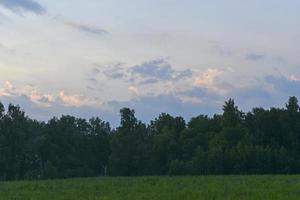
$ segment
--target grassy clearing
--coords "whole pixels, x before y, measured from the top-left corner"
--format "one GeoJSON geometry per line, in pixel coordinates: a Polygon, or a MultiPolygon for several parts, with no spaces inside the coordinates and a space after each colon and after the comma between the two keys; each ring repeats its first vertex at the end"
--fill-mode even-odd
{"type": "Polygon", "coordinates": [[[259,200],[257,199],[266,200],[300,200],[300,176],[205,176],[199,177],[118,177],[112,178],[108,177],[102,178],[89,178],[45,181],[3,182],[0,183],[0,200],[93,200],[178,200],[199,200],[203,199],[212,200],[259,200]]]}

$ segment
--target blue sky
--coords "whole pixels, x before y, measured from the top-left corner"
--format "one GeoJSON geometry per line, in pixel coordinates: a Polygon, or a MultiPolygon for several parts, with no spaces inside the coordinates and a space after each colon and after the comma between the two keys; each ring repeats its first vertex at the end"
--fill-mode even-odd
{"type": "Polygon", "coordinates": [[[137,116],[144,121],[148,121],[163,112],[184,116],[187,120],[191,117],[200,114],[220,113],[223,102],[230,97],[234,98],[240,107],[246,111],[255,106],[269,107],[276,106],[283,106],[290,95],[299,97],[300,93],[300,15],[298,11],[300,2],[295,0],[280,1],[276,0],[247,0],[243,1],[233,0],[206,1],[198,0],[177,1],[173,0],[91,0],[87,1],[81,0],[0,0],[0,100],[6,104],[10,102],[20,104],[30,116],[42,120],[63,114],[70,114],[83,117],[99,116],[115,124],[119,122],[118,110],[122,107],[127,106],[136,109],[137,116]]]}

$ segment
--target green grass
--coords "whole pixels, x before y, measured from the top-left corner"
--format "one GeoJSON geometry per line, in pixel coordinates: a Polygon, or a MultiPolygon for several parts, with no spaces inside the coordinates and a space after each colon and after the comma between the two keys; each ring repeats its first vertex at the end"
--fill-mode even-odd
{"type": "Polygon", "coordinates": [[[286,200],[300,200],[300,176],[200,176],[198,177],[136,177],[112,178],[108,177],[102,178],[90,178],[74,179],[46,181],[0,182],[0,200],[186,200],[222,200],[286,200]]]}

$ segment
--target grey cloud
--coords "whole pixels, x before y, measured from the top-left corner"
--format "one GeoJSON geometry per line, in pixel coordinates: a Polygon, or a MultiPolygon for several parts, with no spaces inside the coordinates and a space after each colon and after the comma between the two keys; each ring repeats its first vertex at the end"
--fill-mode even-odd
{"type": "Polygon", "coordinates": [[[278,63],[282,64],[286,62],[285,58],[281,56],[274,56],[273,59],[276,63],[278,63]]]}
{"type": "Polygon", "coordinates": [[[275,76],[271,75],[264,77],[262,81],[263,85],[254,85],[252,86],[239,88],[239,87],[234,88],[229,95],[237,100],[237,104],[241,106],[243,109],[248,110],[258,106],[266,108],[273,107],[282,107],[286,102],[289,96],[296,96],[300,97],[300,82],[291,80],[283,76],[275,76]],[[269,85],[268,87],[264,86],[265,84],[269,85]],[[273,87],[273,90],[268,89],[273,87]]]}
{"type": "Polygon", "coordinates": [[[122,66],[124,64],[120,63],[117,63],[104,68],[104,67],[98,64],[94,64],[94,66],[87,74],[87,78],[86,80],[88,81],[87,88],[88,90],[95,91],[100,89],[101,87],[102,89],[103,84],[99,84],[102,82],[98,79],[98,76],[102,74],[109,78],[110,79],[124,79],[125,73],[123,72],[124,70],[122,66]]]}
{"type": "Polygon", "coordinates": [[[229,49],[224,47],[225,46],[220,43],[221,42],[215,41],[209,41],[212,46],[212,47],[214,50],[215,51],[220,55],[223,56],[232,56],[233,54],[232,50],[229,49]]]}
{"type": "MultiPolygon", "coordinates": [[[[234,98],[241,109],[247,111],[257,106],[266,108],[273,107],[278,107],[283,106],[289,96],[300,96],[300,81],[294,81],[287,78],[283,76],[267,76],[263,79],[261,84],[254,84],[250,86],[243,87],[227,84],[228,89],[226,94],[222,95],[216,93],[216,92],[206,89],[207,88],[196,87],[183,91],[176,93],[179,95],[198,99],[205,102],[209,101],[216,102],[222,102],[229,98],[234,98]],[[269,90],[270,87],[266,87],[265,84],[271,85],[276,91],[269,90]]],[[[226,82],[223,82],[222,85],[226,86],[226,82]]]]}
{"type": "Polygon", "coordinates": [[[123,63],[116,63],[118,64],[111,65],[105,68],[104,72],[103,70],[104,76],[105,74],[108,78],[113,79],[125,79],[127,75],[126,73],[126,69],[123,67],[123,63]]]}
{"type": "Polygon", "coordinates": [[[172,65],[164,59],[158,59],[146,62],[145,62],[140,65],[138,65],[131,67],[129,71],[130,71],[132,76],[138,76],[143,79],[140,83],[147,83],[147,84],[151,83],[155,83],[158,81],[165,81],[169,80],[176,81],[184,79],[190,77],[192,77],[193,73],[193,71],[189,69],[181,71],[182,70],[174,70],[172,65]]]}
{"type": "Polygon", "coordinates": [[[126,76],[122,73],[120,72],[115,72],[108,75],[108,76],[113,79],[121,79],[126,76]]]}
{"type": "Polygon", "coordinates": [[[273,76],[267,76],[266,78],[265,76],[265,81],[273,86],[278,92],[286,94],[291,96],[295,96],[300,95],[300,81],[296,81],[290,80],[287,78],[283,76],[277,76],[279,77],[273,76]]]}
{"type": "Polygon", "coordinates": [[[41,102],[39,103],[50,103],[51,102],[48,97],[44,97],[46,96],[43,97],[37,101],[41,102]]]}
{"type": "Polygon", "coordinates": [[[13,11],[14,12],[19,14],[23,12],[21,11],[26,11],[35,13],[36,14],[44,14],[46,13],[46,9],[41,5],[37,2],[33,0],[1,0],[0,2],[0,6],[1,5],[13,11]]]}
{"type": "Polygon", "coordinates": [[[243,99],[243,101],[247,101],[247,99],[251,99],[252,102],[253,98],[258,99],[265,99],[269,101],[271,97],[271,95],[266,89],[262,87],[257,87],[257,86],[255,87],[239,88],[232,92],[231,95],[232,96],[237,96],[240,98],[238,99],[243,99]]]}
{"type": "Polygon", "coordinates": [[[95,79],[97,78],[89,78],[88,80],[91,82],[95,83],[99,82],[95,79]]]}
{"type": "Polygon", "coordinates": [[[151,79],[147,79],[145,80],[140,82],[140,84],[146,85],[149,84],[154,84],[158,82],[160,80],[153,78],[149,78],[151,79]]]}
{"type": "Polygon", "coordinates": [[[87,86],[86,89],[91,91],[95,91],[96,89],[96,88],[91,86],[87,86]]]}
{"type": "MultiPolygon", "coordinates": [[[[183,116],[187,121],[192,117],[202,114],[211,115],[215,113],[221,113],[224,101],[231,97],[235,99],[237,104],[241,110],[248,111],[254,107],[259,106],[267,108],[274,106],[283,106],[286,102],[289,96],[300,96],[300,82],[290,80],[284,77],[267,76],[264,80],[264,84],[271,84],[278,92],[271,92],[262,86],[258,85],[250,87],[234,87],[231,92],[226,95],[222,96],[203,88],[193,88],[173,94],[157,95],[150,95],[142,96],[126,101],[109,101],[100,106],[83,106],[79,107],[65,106],[59,102],[55,102],[49,107],[40,107],[30,101],[30,98],[25,95],[19,96],[0,97],[0,100],[7,105],[10,102],[20,105],[30,116],[40,120],[46,120],[53,116],[59,116],[63,114],[68,114],[80,117],[88,118],[94,116],[98,116],[110,122],[113,126],[117,126],[119,123],[119,109],[123,107],[129,107],[135,109],[138,118],[145,122],[148,122],[156,117],[162,112],[166,112],[175,115],[183,116]],[[191,101],[182,101],[182,96],[199,98],[201,101],[197,102],[191,101]]],[[[46,99],[41,99],[41,101],[49,101],[46,99]]]]}
{"type": "Polygon", "coordinates": [[[178,72],[179,73],[175,76],[174,80],[178,80],[186,78],[192,77],[193,73],[193,71],[189,69],[186,70],[178,72]]]}
{"type": "Polygon", "coordinates": [[[215,105],[211,104],[203,104],[182,102],[180,99],[172,95],[147,96],[132,100],[128,101],[112,101],[105,103],[102,107],[98,107],[86,106],[80,107],[64,106],[58,102],[50,107],[40,107],[31,102],[27,96],[23,95],[22,96],[6,97],[0,97],[0,101],[7,105],[11,103],[17,104],[21,106],[29,116],[35,119],[40,120],[46,121],[55,116],[58,117],[62,115],[71,115],[84,118],[89,118],[94,116],[98,116],[104,120],[109,121],[111,125],[115,127],[119,125],[120,118],[119,115],[119,110],[124,107],[129,107],[135,109],[138,118],[145,122],[149,122],[156,117],[162,112],[166,112],[171,114],[185,117],[186,120],[188,120],[192,117],[203,113],[208,114],[212,114],[218,111],[215,105]]]}
{"type": "Polygon", "coordinates": [[[142,77],[146,77],[157,78],[161,80],[170,80],[172,77],[173,72],[174,72],[170,64],[166,62],[166,61],[162,59],[157,59],[159,60],[153,60],[148,62],[142,63],[144,64],[134,66],[131,68],[131,72],[134,74],[140,75],[142,77]]]}
{"type": "Polygon", "coordinates": [[[176,81],[184,79],[193,76],[193,71],[188,69],[182,71],[178,70],[174,70],[172,66],[166,60],[162,59],[158,59],[145,62],[141,64],[125,68],[123,64],[119,64],[111,66],[106,67],[106,68],[103,72],[108,78],[113,79],[120,79],[124,80],[128,82],[136,82],[136,81],[140,84],[152,84],[156,83],[160,81],[176,81]]]}
{"type": "Polygon", "coordinates": [[[107,30],[97,27],[87,25],[78,23],[70,22],[64,22],[64,24],[79,31],[87,33],[96,35],[101,36],[105,35],[109,33],[107,30]]]}
{"type": "Polygon", "coordinates": [[[229,97],[232,97],[236,99],[236,102],[243,110],[248,111],[255,107],[262,107],[267,108],[275,106],[281,106],[284,101],[288,98],[281,94],[279,94],[279,96],[274,95],[276,94],[271,94],[267,89],[261,86],[250,86],[252,87],[240,88],[235,88],[229,95],[229,97]]]}
{"type": "Polygon", "coordinates": [[[91,71],[93,75],[95,75],[101,72],[100,71],[97,67],[94,67],[91,71]]]}
{"type": "Polygon", "coordinates": [[[247,55],[246,55],[245,59],[247,60],[254,61],[259,61],[264,60],[266,56],[264,55],[252,53],[247,55]]]}
{"type": "Polygon", "coordinates": [[[183,91],[178,92],[179,95],[183,95],[188,97],[192,97],[204,99],[212,99],[216,100],[221,98],[223,97],[218,94],[205,88],[197,87],[193,87],[193,88],[183,91]]]}

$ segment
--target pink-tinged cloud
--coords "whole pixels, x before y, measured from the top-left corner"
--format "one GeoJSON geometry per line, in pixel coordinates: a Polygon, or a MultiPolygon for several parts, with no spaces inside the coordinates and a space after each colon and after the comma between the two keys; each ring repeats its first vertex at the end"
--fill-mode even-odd
{"type": "Polygon", "coordinates": [[[59,92],[59,94],[45,94],[41,92],[35,87],[27,85],[22,87],[23,86],[17,86],[13,85],[13,83],[9,81],[5,81],[5,82],[2,87],[2,89],[0,86],[0,97],[10,97],[14,98],[21,97],[23,96],[28,98],[32,103],[40,107],[47,107],[56,106],[60,104],[62,104],[65,106],[76,107],[93,106],[101,104],[95,99],[89,98],[82,95],[72,94],[67,94],[63,91],[59,92]]]}
{"type": "Polygon", "coordinates": [[[226,92],[226,90],[220,82],[221,76],[224,72],[222,70],[216,69],[207,69],[207,70],[200,75],[200,76],[195,78],[194,83],[195,86],[198,87],[207,89],[212,90],[220,94],[225,94],[226,92]]]}
{"type": "Polygon", "coordinates": [[[59,94],[59,97],[61,101],[62,101],[65,106],[72,106],[77,107],[90,106],[94,106],[100,103],[97,100],[85,97],[82,95],[69,95],[67,94],[63,91],[62,90],[59,94]]]}

